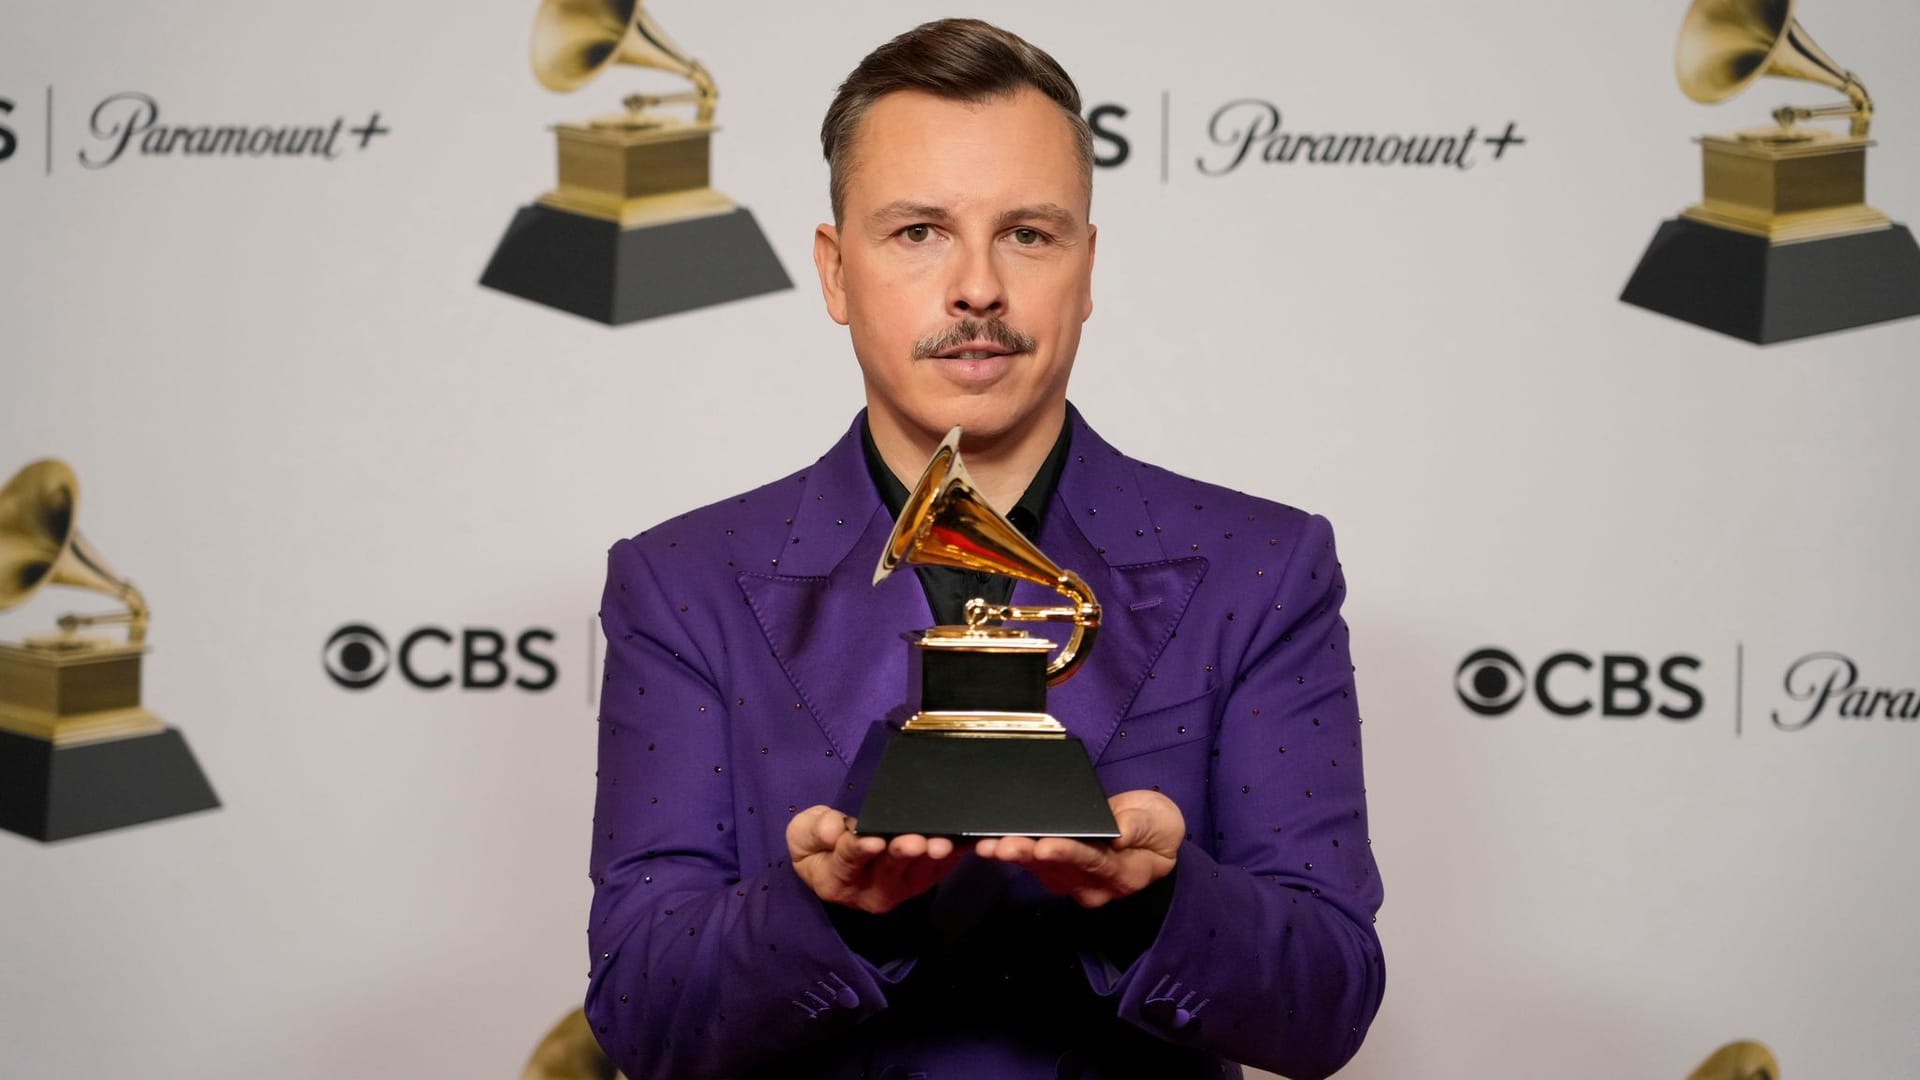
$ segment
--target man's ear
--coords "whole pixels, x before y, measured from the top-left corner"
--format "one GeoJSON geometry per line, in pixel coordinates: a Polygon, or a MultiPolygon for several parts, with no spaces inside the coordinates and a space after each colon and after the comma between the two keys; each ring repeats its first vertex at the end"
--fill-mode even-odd
{"type": "Polygon", "coordinates": [[[844,273],[839,233],[834,226],[823,223],[817,227],[814,239],[813,255],[827,312],[836,323],[847,325],[849,321],[844,283],[844,273]]]}
{"type": "Polygon", "coordinates": [[[1097,226],[1089,224],[1087,242],[1087,269],[1086,297],[1082,317],[1083,322],[1090,318],[1094,307],[1091,283],[1097,244],[1097,226]]]}

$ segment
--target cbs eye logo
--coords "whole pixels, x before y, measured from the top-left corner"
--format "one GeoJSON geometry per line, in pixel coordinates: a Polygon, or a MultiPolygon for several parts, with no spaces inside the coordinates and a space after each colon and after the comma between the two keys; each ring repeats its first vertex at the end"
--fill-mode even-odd
{"type": "Polygon", "coordinates": [[[1483,648],[1468,655],[1456,670],[1456,691],[1462,703],[1473,712],[1485,716],[1498,716],[1512,710],[1525,694],[1526,677],[1515,656],[1496,648],[1483,648]]]}
{"type": "Polygon", "coordinates": [[[395,668],[404,681],[421,690],[437,690],[457,684],[463,690],[498,690],[510,684],[529,693],[547,690],[557,682],[557,665],[542,649],[556,639],[552,631],[538,628],[524,630],[514,640],[514,654],[508,656],[508,636],[494,629],[468,627],[456,633],[436,626],[420,626],[401,639],[397,648],[390,648],[384,636],[371,625],[355,623],[342,626],[329,637],[323,650],[323,668],[336,684],[348,690],[368,690],[395,668]]]}
{"type": "Polygon", "coordinates": [[[1689,677],[1702,666],[1698,658],[1680,653],[1663,658],[1657,666],[1637,654],[1607,653],[1596,659],[1580,652],[1564,651],[1551,654],[1539,664],[1530,680],[1519,659],[1506,650],[1488,647],[1471,652],[1456,669],[1455,689],[1461,703],[1473,713],[1492,718],[1515,710],[1530,691],[1542,709],[1561,718],[1575,718],[1595,711],[1609,719],[1636,719],[1652,712],[1674,721],[1689,721],[1702,713],[1705,697],[1689,677]]]}

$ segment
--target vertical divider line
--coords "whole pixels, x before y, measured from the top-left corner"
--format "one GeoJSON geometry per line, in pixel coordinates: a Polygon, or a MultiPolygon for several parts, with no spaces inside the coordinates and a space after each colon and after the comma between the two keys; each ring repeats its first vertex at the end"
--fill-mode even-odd
{"type": "Polygon", "coordinates": [[[1161,96],[1160,180],[1164,186],[1169,179],[1170,131],[1170,91],[1163,90],[1161,96]]]}
{"type": "Polygon", "coordinates": [[[1735,727],[1736,739],[1742,736],[1743,727],[1744,644],[1736,641],[1735,704],[1735,727]]]}

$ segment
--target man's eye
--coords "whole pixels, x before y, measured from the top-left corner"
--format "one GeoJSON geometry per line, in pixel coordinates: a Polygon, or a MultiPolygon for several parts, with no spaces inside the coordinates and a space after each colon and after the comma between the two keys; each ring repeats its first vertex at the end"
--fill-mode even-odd
{"type": "Polygon", "coordinates": [[[916,224],[906,227],[901,234],[912,243],[922,243],[931,236],[931,227],[924,224],[916,224]]]}
{"type": "Polygon", "coordinates": [[[1020,227],[1013,230],[1011,235],[1017,244],[1024,246],[1033,246],[1041,243],[1046,239],[1045,234],[1036,229],[1029,227],[1020,227]]]}

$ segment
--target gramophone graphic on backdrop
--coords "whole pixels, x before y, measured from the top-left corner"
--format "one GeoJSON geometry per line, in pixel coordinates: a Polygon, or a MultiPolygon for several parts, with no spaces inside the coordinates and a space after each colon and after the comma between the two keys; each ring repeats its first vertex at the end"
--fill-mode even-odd
{"type": "Polygon", "coordinates": [[[58,632],[0,644],[0,828],[41,841],[61,840],[220,806],[181,734],[141,706],[141,670],[150,611],[138,589],[107,566],[76,527],[78,482],[69,466],[49,458],[26,466],[0,492],[0,610],[15,607],[49,584],[73,586],[113,595],[125,608],[102,615],[62,615],[58,632]],[[80,632],[101,624],[126,624],[125,642],[80,632]]]}
{"type": "Polygon", "coordinates": [[[536,17],[532,46],[533,73],[548,90],[577,90],[616,62],[660,70],[688,79],[693,89],[665,95],[629,95],[621,113],[557,126],[558,186],[515,214],[483,274],[480,284],[606,324],[622,324],[789,288],[792,284],[750,212],[709,186],[710,148],[717,91],[709,72],[672,42],[636,0],[544,0],[536,17]],[[657,111],[662,105],[692,105],[696,114],[691,121],[657,111]]]}
{"type": "Polygon", "coordinates": [[[1682,90],[1696,102],[1715,103],[1734,97],[1764,75],[1807,81],[1842,92],[1848,102],[1811,108],[1787,106],[1774,110],[1775,125],[1702,138],[1704,199],[1661,225],[1621,296],[1623,301],[1761,345],[1920,314],[1920,249],[1909,230],[1865,203],[1866,155],[1873,104],[1859,77],[1842,67],[1816,45],[1795,17],[1795,0],[1694,0],[1683,25],[1676,54],[1676,73],[1682,90]],[[1847,118],[1847,133],[1804,126],[1802,121],[1847,118]]]}

